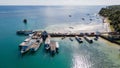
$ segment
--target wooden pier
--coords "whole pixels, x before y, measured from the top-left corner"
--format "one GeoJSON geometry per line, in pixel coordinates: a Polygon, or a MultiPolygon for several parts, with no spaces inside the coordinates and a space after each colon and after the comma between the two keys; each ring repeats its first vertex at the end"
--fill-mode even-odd
{"type": "MultiPolygon", "coordinates": [[[[48,35],[50,35],[52,37],[73,37],[77,36],[82,37],[85,35],[90,36],[88,37],[92,37],[96,35],[95,33],[59,33],[55,32],[57,33],[48,33],[48,35]]],[[[16,32],[18,35],[25,35],[25,36],[30,34],[39,33],[43,34],[41,33],[45,31],[32,31],[24,30],[20,30],[16,32]]]]}
{"type": "Polygon", "coordinates": [[[19,35],[26,35],[24,36],[29,35],[29,38],[25,39],[19,46],[20,49],[22,54],[28,52],[30,50],[35,52],[36,51],[37,51],[40,46],[40,44],[44,42],[45,44],[49,46],[49,49],[47,50],[50,50],[51,55],[55,55],[55,53],[58,53],[59,45],[58,43],[54,41],[50,41],[50,38],[53,37],[62,37],[63,40],[65,37],[69,37],[70,40],[73,41],[71,38],[71,37],[75,37],[78,42],[80,43],[84,42],[79,38],[82,37],[89,43],[93,43],[93,40],[88,37],[96,37],[97,36],[98,37],[99,36],[106,39],[106,38],[102,36],[102,34],[115,35],[119,35],[120,37],[120,33],[108,32],[104,33],[106,32],[102,33],[98,33],[100,34],[95,33],[91,32],[93,33],[49,33],[45,31],[33,31],[23,30],[21,31],[20,31],[15,32],[19,35]]]}
{"type": "MultiPolygon", "coordinates": [[[[94,33],[96,32],[93,32],[89,33],[91,32],[85,33],[63,33],[58,32],[54,33],[48,33],[48,35],[50,35],[52,37],[73,37],[77,36],[82,37],[85,35],[89,37],[92,37],[98,35],[98,34],[94,33]]],[[[24,36],[35,33],[41,33],[45,31],[40,31],[26,30],[20,30],[16,32],[18,35],[26,35],[24,36]]],[[[100,35],[105,34],[118,35],[120,35],[120,33],[118,32],[99,32],[99,36],[100,35]]]]}

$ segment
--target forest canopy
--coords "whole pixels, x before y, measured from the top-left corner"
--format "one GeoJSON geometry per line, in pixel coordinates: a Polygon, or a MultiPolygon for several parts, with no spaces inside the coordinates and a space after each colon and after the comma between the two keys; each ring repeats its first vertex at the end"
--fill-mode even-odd
{"type": "Polygon", "coordinates": [[[104,17],[108,17],[109,20],[111,20],[110,24],[110,26],[111,24],[116,32],[120,32],[120,5],[115,5],[111,6],[108,6],[104,8],[102,8],[99,13],[99,14],[104,17]]]}

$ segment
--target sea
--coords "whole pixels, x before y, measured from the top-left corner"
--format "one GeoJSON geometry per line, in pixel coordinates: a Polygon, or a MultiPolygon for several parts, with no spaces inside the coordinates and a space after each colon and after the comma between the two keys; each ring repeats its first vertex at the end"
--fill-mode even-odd
{"type": "Polygon", "coordinates": [[[0,6],[0,68],[120,68],[120,46],[116,44],[111,43],[108,41],[101,38],[98,39],[98,41],[95,41],[93,36],[91,39],[94,39],[93,44],[90,44],[82,38],[83,42],[84,43],[79,44],[75,39],[76,38],[72,37],[73,41],[70,41],[68,37],[62,40],[61,38],[51,38],[52,41],[56,41],[58,42],[60,47],[59,49],[59,53],[52,57],[50,53],[46,53],[44,50],[44,44],[42,44],[40,48],[35,53],[31,53],[29,52],[23,55],[20,54],[19,45],[20,43],[24,41],[24,39],[28,37],[29,36],[21,36],[16,34],[16,31],[21,30],[45,30],[48,32],[52,32],[71,33],[79,33],[84,32],[82,33],[89,32],[105,32],[109,30],[109,28],[104,25],[103,21],[103,17],[102,17],[98,14],[101,8],[105,7],[107,6],[0,6]],[[27,19],[27,24],[23,23],[23,19],[27,19]]]}

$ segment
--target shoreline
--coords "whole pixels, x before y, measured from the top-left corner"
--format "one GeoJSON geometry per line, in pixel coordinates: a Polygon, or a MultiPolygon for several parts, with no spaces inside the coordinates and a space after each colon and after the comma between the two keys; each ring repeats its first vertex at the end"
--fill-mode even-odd
{"type": "MultiPolygon", "coordinates": [[[[103,20],[103,24],[106,25],[105,27],[110,30],[107,31],[114,32],[114,29],[112,25],[110,25],[111,20],[107,19],[109,18],[107,17],[102,16],[103,20]]],[[[109,38],[103,35],[99,36],[105,40],[117,45],[120,45],[120,42],[115,41],[117,40],[112,40],[109,38]]],[[[100,14],[100,16],[101,16],[101,15],[100,14]]],[[[109,35],[108,34],[108,36],[109,36],[109,35]]]]}
{"type": "Polygon", "coordinates": [[[109,38],[106,37],[101,35],[100,37],[103,38],[103,39],[108,41],[112,43],[120,46],[120,43],[109,39],[109,38]]]}
{"type": "Polygon", "coordinates": [[[103,23],[107,23],[110,30],[110,31],[114,32],[114,29],[112,25],[110,25],[111,20],[108,19],[108,17],[103,17],[103,23]]]}

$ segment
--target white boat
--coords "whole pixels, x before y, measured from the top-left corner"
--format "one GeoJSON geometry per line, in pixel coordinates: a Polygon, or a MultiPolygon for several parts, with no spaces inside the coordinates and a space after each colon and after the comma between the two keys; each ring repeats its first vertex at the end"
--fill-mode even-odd
{"type": "Polygon", "coordinates": [[[59,51],[59,44],[60,43],[56,42],[56,53],[59,53],[58,49],[59,51]]]}
{"type": "Polygon", "coordinates": [[[59,48],[59,44],[60,43],[56,42],[56,48],[59,48]]]}
{"type": "Polygon", "coordinates": [[[19,45],[21,52],[20,50],[21,54],[25,53],[29,51],[30,47],[35,41],[35,40],[27,38],[28,39],[24,40],[25,41],[21,43],[20,46],[19,45]]]}
{"type": "Polygon", "coordinates": [[[49,50],[50,46],[50,38],[48,38],[50,37],[46,38],[45,42],[45,46],[44,44],[46,50],[49,50]]]}

